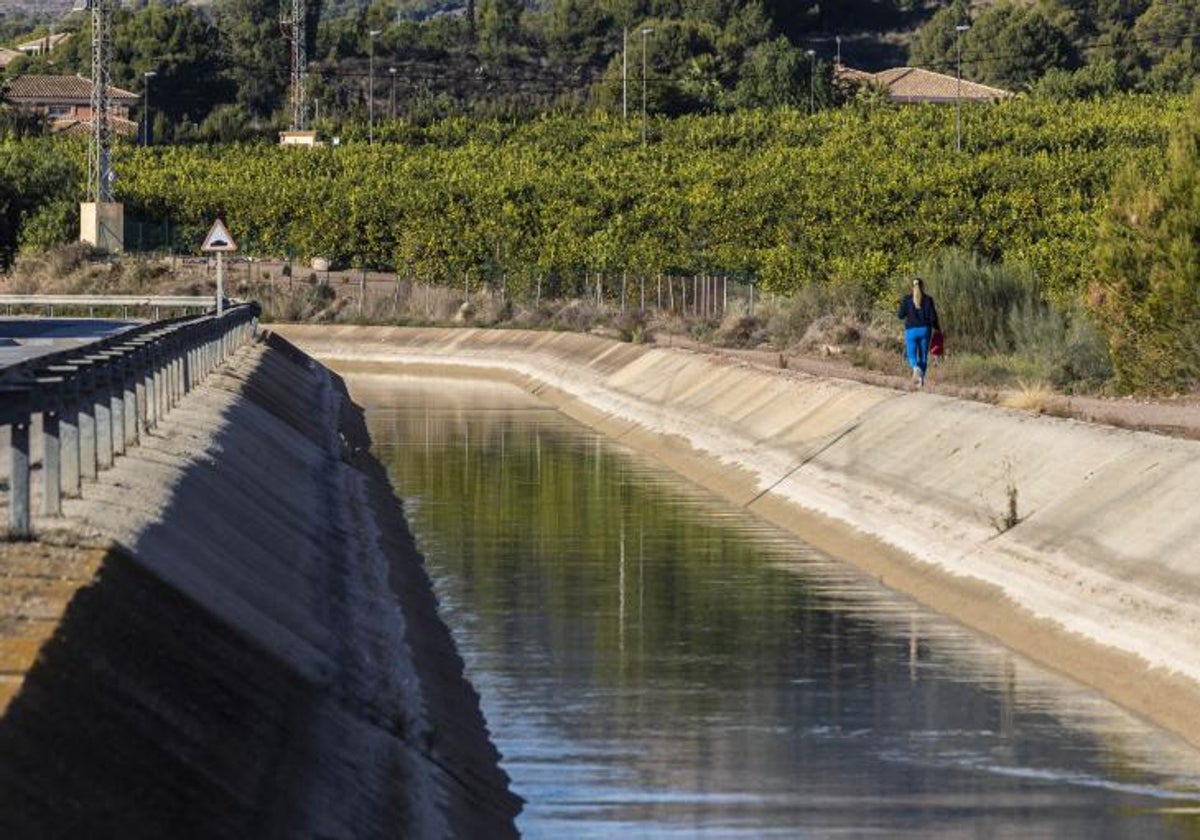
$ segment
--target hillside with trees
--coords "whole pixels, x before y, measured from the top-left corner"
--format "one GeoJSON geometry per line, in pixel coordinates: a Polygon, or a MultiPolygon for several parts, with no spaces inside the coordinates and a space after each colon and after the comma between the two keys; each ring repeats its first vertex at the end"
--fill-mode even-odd
{"type": "MultiPolygon", "coordinates": [[[[672,116],[799,104],[811,95],[817,108],[839,105],[843,99],[832,77],[835,59],[867,71],[908,64],[956,74],[987,84],[1063,99],[1103,95],[1119,91],[1182,92],[1190,88],[1200,64],[1195,45],[1200,0],[1012,0],[983,4],[913,0],[689,0],[469,0],[378,0],[368,6],[343,0],[308,0],[309,122],[365,119],[372,81],[376,116],[422,123],[458,114],[504,118],[565,109],[618,111],[641,106],[643,90],[649,112],[672,116]]],[[[281,0],[215,0],[203,7],[151,0],[118,9],[114,23],[114,84],[139,92],[146,71],[154,70],[155,137],[178,142],[267,137],[284,125],[287,110],[288,44],[280,28],[281,0]]],[[[0,34],[10,43],[48,31],[48,25],[79,35],[48,56],[16,60],[9,72],[90,72],[90,21],[85,14],[32,18],[15,11],[0,16],[0,34]]]]}

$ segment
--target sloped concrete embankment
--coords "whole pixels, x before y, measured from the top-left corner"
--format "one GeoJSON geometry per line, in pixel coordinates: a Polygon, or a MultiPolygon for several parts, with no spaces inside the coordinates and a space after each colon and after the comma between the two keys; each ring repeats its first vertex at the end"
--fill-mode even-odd
{"type": "Polygon", "coordinates": [[[31,543],[3,548],[3,650],[37,649],[25,674],[16,676],[0,725],[0,837],[391,837],[512,836],[519,801],[509,790],[450,636],[438,617],[430,585],[382,467],[368,453],[365,425],[337,378],[278,338],[245,349],[176,408],[165,422],[67,507],[60,527],[31,543]]]}
{"type": "Polygon", "coordinates": [[[1200,494],[1200,443],[1044,417],[941,397],[756,367],[692,352],[623,344],[591,336],[531,332],[296,326],[284,334],[341,371],[423,370],[440,375],[505,377],[576,417],[802,536],[808,541],[879,576],[883,581],[1027,654],[1109,694],[1113,699],[1200,745],[1194,714],[1200,702],[1200,521],[1193,511],[1200,494]]]}

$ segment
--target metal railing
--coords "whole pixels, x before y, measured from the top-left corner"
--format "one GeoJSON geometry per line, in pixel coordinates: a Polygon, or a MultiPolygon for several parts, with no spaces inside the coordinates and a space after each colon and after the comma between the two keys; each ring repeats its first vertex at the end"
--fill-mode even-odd
{"type": "Polygon", "coordinates": [[[0,425],[11,429],[8,537],[23,540],[32,536],[30,431],[34,417],[40,414],[42,431],[42,515],[61,516],[61,498],[81,496],[83,479],[96,480],[99,471],[113,466],[114,458],[139,442],[142,433],[151,429],[191,390],[255,333],[260,310],[256,303],[233,305],[220,315],[209,313],[144,324],[79,347],[31,359],[0,370],[0,425]]]}
{"type": "Polygon", "coordinates": [[[130,310],[152,312],[156,321],[160,312],[164,310],[194,310],[207,311],[215,306],[214,295],[201,296],[127,295],[78,295],[0,294],[0,304],[10,315],[14,308],[44,307],[52,317],[56,307],[72,310],[86,309],[91,310],[120,308],[126,317],[130,310]]]}

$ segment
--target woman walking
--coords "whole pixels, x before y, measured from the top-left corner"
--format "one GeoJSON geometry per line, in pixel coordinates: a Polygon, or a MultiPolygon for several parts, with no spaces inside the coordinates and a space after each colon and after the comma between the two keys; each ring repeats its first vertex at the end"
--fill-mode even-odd
{"type": "Polygon", "coordinates": [[[922,279],[918,277],[913,280],[911,294],[907,295],[901,300],[898,315],[905,323],[905,343],[907,356],[914,383],[917,387],[923,387],[928,364],[929,347],[933,332],[941,329],[933,297],[924,291],[922,279]]]}

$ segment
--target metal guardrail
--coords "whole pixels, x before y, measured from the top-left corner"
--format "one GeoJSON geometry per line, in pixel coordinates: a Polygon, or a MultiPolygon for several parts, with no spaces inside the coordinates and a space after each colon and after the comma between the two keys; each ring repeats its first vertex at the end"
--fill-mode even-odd
{"type": "Polygon", "coordinates": [[[118,295],[48,295],[0,294],[0,305],[10,312],[14,307],[46,307],[52,316],[56,307],[75,309],[120,308],[126,312],[130,310],[150,310],[157,314],[162,310],[196,310],[205,311],[214,308],[214,298],[211,294],[206,296],[118,295]]]}
{"type": "Polygon", "coordinates": [[[209,313],[144,324],[82,346],[16,363],[0,371],[0,425],[11,428],[8,537],[27,540],[32,534],[30,487],[30,430],[34,415],[41,415],[43,436],[42,515],[61,516],[61,498],[81,495],[82,479],[96,479],[99,471],[113,466],[114,458],[139,442],[141,433],[153,428],[180,400],[254,334],[261,309],[256,303],[233,305],[221,314],[209,313]]]}

